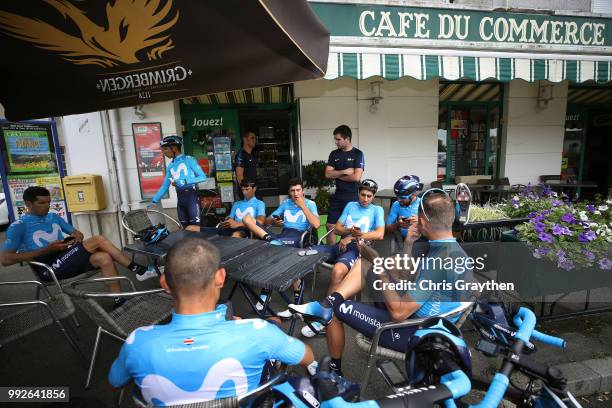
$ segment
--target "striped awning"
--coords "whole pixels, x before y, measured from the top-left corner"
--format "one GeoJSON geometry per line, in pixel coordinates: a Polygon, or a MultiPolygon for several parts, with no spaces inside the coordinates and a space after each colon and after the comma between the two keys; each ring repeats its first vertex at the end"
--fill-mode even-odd
{"type": "Polygon", "coordinates": [[[408,54],[399,53],[376,52],[372,51],[366,52],[330,52],[328,66],[325,79],[333,79],[346,76],[358,79],[366,79],[375,75],[391,80],[407,77],[423,80],[439,77],[449,80],[466,79],[481,81],[489,79],[507,82],[517,78],[530,82],[544,80],[559,82],[566,80],[576,83],[591,81],[606,83],[612,80],[612,57],[596,57],[592,60],[564,59],[526,58],[487,56],[408,54]]]}
{"type": "Polygon", "coordinates": [[[246,104],[287,104],[292,103],[294,99],[293,94],[293,86],[290,84],[278,86],[264,87],[232,91],[187,98],[182,99],[183,103],[188,104],[223,105],[246,104]]]}

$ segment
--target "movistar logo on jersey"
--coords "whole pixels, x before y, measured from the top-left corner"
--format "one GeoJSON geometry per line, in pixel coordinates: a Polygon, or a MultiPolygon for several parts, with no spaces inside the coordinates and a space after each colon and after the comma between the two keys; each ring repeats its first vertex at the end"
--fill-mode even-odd
{"type": "Polygon", "coordinates": [[[345,303],[341,303],[339,307],[340,312],[344,314],[351,314],[353,310],[353,304],[347,305],[345,303]]]}
{"type": "Polygon", "coordinates": [[[58,239],[61,229],[59,225],[53,222],[51,232],[47,232],[42,230],[38,230],[34,232],[32,238],[34,243],[39,247],[44,247],[45,245],[58,239]]]}
{"type": "Polygon", "coordinates": [[[346,226],[347,228],[351,228],[353,226],[357,226],[364,232],[368,232],[370,229],[371,221],[369,217],[367,216],[362,217],[356,222],[354,222],[352,216],[349,214],[347,217],[346,222],[347,222],[346,226]]]}
{"type": "Polygon", "coordinates": [[[296,223],[300,221],[300,217],[304,222],[306,220],[305,216],[302,210],[297,211],[294,215],[289,210],[285,210],[284,213],[284,217],[287,221],[292,223],[296,223]]]}
{"type": "Polygon", "coordinates": [[[247,215],[253,216],[254,218],[254,208],[252,207],[248,207],[243,211],[239,208],[236,209],[236,216],[238,219],[242,219],[243,218],[247,215]]]}
{"type": "Polygon", "coordinates": [[[235,395],[240,395],[246,393],[248,389],[248,384],[247,375],[243,366],[237,359],[231,358],[226,358],[213,365],[208,371],[200,387],[193,391],[187,391],[179,387],[169,379],[161,375],[151,374],[144,377],[140,386],[144,399],[148,402],[159,401],[163,402],[170,401],[183,401],[180,403],[188,403],[206,401],[215,399],[218,392],[224,383],[233,382],[235,385],[235,395]]]}
{"type": "Polygon", "coordinates": [[[169,167],[169,170],[174,180],[180,180],[183,173],[186,178],[188,175],[188,169],[185,163],[183,162],[174,167],[169,167]]]}

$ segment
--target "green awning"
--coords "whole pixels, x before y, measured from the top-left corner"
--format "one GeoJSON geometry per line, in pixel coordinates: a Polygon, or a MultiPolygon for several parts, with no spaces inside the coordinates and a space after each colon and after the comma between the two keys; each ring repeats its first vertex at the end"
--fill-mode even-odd
{"type": "Polygon", "coordinates": [[[517,78],[530,82],[545,80],[556,82],[567,80],[576,83],[591,81],[598,83],[606,83],[612,80],[612,57],[602,58],[593,58],[593,60],[559,59],[533,58],[508,58],[493,56],[464,56],[390,53],[369,51],[367,52],[330,52],[325,79],[333,79],[346,76],[358,79],[365,79],[375,76],[379,76],[389,80],[394,80],[404,77],[410,77],[420,80],[426,80],[438,77],[449,80],[466,79],[481,81],[489,79],[507,82],[517,78]]]}

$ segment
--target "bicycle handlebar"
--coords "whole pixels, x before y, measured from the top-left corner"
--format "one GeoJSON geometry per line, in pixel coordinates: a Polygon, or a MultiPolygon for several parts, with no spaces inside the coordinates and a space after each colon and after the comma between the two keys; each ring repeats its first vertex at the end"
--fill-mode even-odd
{"type": "MultiPolygon", "coordinates": [[[[547,344],[551,346],[561,348],[565,348],[566,344],[565,340],[561,339],[561,338],[546,334],[534,329],[531,334],[531,338],[542,343],[547,344]]],[[[519,327],[522,323],[522,318],[517,315],[514,319],[515,325],[516,323],[519,327]]]]}

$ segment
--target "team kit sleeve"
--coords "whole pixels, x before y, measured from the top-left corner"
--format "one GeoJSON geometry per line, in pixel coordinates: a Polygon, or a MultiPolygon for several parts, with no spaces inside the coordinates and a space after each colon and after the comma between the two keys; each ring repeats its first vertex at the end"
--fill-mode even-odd
{"type": "Polygon", "coordinates": [[[116,388],[120,388],[127,384],[131,380],[131,376],[128,370],[127,365],[128,345],[124,344],[121,349],[119,355],[113,363],[109,372],[108,379],[111,385],[116,388]]]}
{"type": "Polygon", "coordinates": [[[194,175],[189,181],[188,179],[188,184],[196,184],[202,182],[204,182],[207,178],[206,174],[204,172],[198,163],[196,159],[191,156],[188,157],[188,162],[189,168],[193,171],[194,175]]]}
{"type": "Polygon", "coordinates": [[[255,210],[256,212],[255,218],[261,216],[266,216],[265,205],[264,201],[258,200],[255,210]]]}
{"type": "Polygon", "coordinates": [[[235,159],[235,167],[244,167],[244,159],[242,155],[242,149],[236,154],[235,159]]]}
{"type": "Polygon", "coordinates": [[[237,203],[239,202],[236,202],[232,205],[231,210],[229,216],[231,218],[235,220],[236,220],[236,215],[237,203]]]}
{"type": "Polygon", "coordinates": [[[311,200],[309,200],[306,205],[307,207],[315,216],[319,217],[318,210],[315,202],[311,200]]]}
{"type": "Polygon", "coordinates": [[[281,217],[287,205],[287,200],[286,200],[281,203],[281,205],[273,212],[272,212],[271,216],[276,216],[281,217]]]}
{"type": "Polygon", "coordinates": [[[354,165],[353,163],[354,168],[360,168],[364,170],[365,168],[365,157],[363,152],[361,150],[358,155],[354,161],[354,165]]]}
{"type": "Polygon", "coordinates": [[[374,228],[377,228],[385,225],[384,220],[384,211],[382,207],[378,206],[376,206],[376,211],[375,215],[376,227],[374,228]]]}
{"type": "Polygon", "coordinates": [[[338,220],[342,225],[345,225],[346,219],[350,210],[352,202],[351,202],[347,204],[346,204],[340,217],[338,220]]]}
{"type": "Polygon", "coordinates": [[[6,239],[2,246],[2,251],[17,251],[21,247],[24,240],[26,231],[26,227],[24,223],[20,221],[17,221],[10,225],[6,233],[6,239]]]}
{"type": "Polygon", "coordinates": [[[269,359],[279,360],[288,365],[296,365],[303,359],[306,351],[306,348],[303,342],[293,337],[287,335],[279,328],[273,324],[269,324],[264,328],[265,332],[260,338],[267,353],[269,359]]]}
{"type": "Polygon", "coordinates": [[[386,224],[392,224],[396,222],[399,215],[399,206],[397,201],[395,201],[392,205],[386,221],[386,224]]]}
{"type": "Polygon", "coordinates": [[[158,191],[151,200],[152,203],[158,203],[161,199],[167,192],[171,184],[171,175],[169,170],[167,166],[166,170],[166,174],[162,185],[158,191]]]}
{"type": "Polygon", "coordinates": [[[75,229],[72,225],[67,222],[60,216],[56,214],[54,214],[54,222],[56,222],[59,224],[62,231],[67,234],[71,234],[73,233],[75,229]]]}
{"type": "Polygon", "coordinates": [[[328,160],[326,165],[329,166],[333,167],[335,170],[334,164],[333,166],[334,152],[333,150],[328,157],[328,160]]]}

